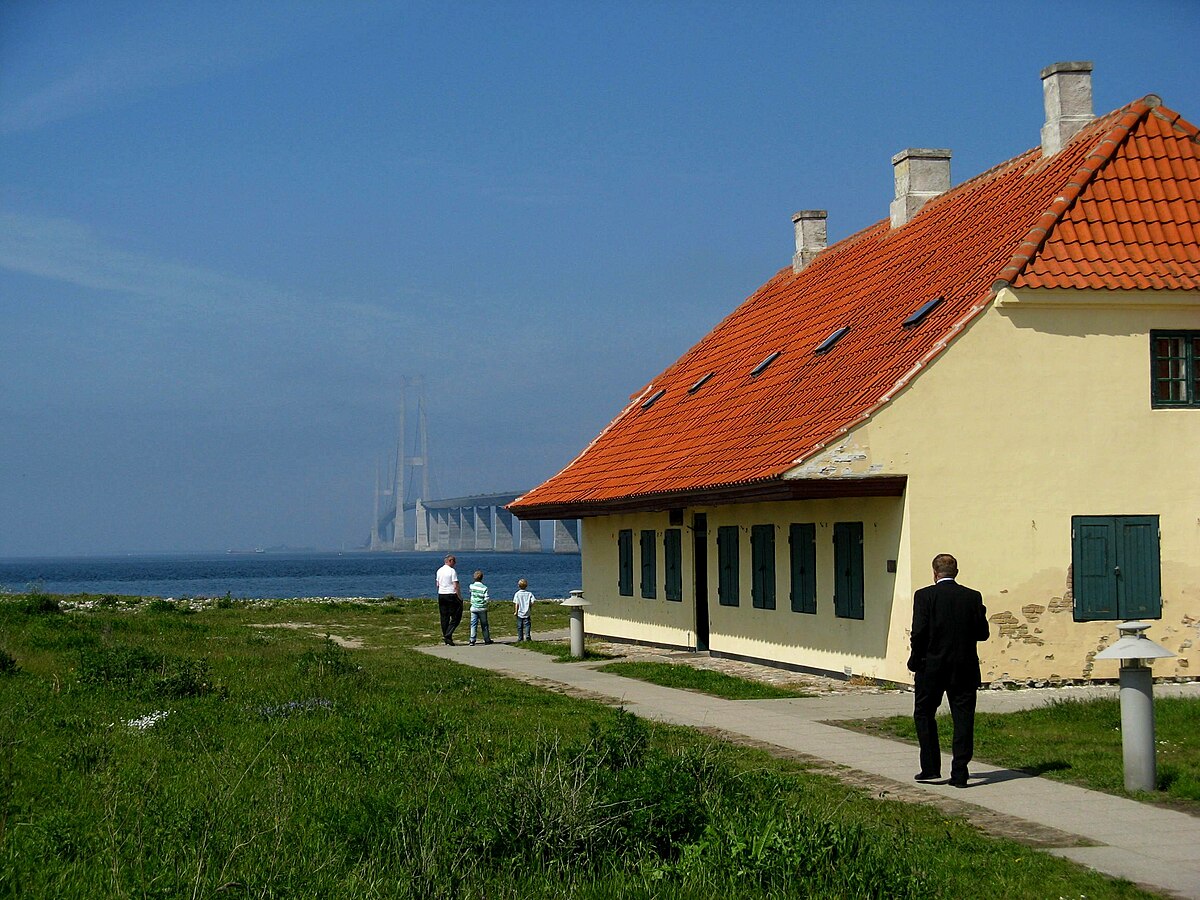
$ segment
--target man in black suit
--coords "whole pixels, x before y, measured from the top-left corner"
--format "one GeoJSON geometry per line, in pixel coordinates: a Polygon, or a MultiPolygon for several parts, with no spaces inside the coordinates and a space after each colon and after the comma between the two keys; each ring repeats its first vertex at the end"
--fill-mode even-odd
{"type": "Polygon", "coordinates": [[[950,785],[966,788],[969,776],[968,765],[973,755],[973,732],[977,690],[981,682],[977,643],[989,637],[989,629],[981,593],[956,583],[957,561],[950,554],[939,554],[932,561],[935,585],[922,588],[915,593],[911,639],[911,653],[907,666],[915,675],[914,721],[920,746],[920,773],[915,777],[919,782],[941,778],[941,762],[936,715],[944,693],[947,697],[953,722],[952,759],[950,785]]]}

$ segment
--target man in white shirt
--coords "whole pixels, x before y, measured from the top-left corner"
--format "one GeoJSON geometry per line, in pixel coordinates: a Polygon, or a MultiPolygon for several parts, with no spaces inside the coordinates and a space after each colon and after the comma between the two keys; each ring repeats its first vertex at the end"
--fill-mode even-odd
{"type": "Polygon", "coordinates": [[[461,621],[463,613],[463,601],[461,597],[458,575],[454,567],[457,559],[452,555],[446,555],[443,566],[438,569],[436,575],[440,621],[444,644],[454,645],[453,634],[461,621]]]}

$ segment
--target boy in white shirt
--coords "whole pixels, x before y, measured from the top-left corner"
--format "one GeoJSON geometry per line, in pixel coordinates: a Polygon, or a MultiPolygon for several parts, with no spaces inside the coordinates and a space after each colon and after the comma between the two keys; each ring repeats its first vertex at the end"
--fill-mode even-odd
{"type": "Polygon", "coordinates": [[[527,590],[528,584],[525,579],[519,579],[518,584],[518,590],[514,595],[513,599],[515,611],[517,630],[517,641],[531,641],[531,605],[536,599],[532,592],[527,590]]]}

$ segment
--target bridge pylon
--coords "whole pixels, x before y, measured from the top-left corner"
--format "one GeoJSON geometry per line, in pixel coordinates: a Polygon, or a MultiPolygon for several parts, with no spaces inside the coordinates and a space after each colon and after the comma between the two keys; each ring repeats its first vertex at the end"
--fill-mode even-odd
{"type": "Polygon", "coordinates": [[[429,459],[424,384],[424,377],[419,376],[401,377],[398,432],[394,464],[387,485],[382,484],[377,466],[374,509],[369,547],[373,551],[391,550],[396,551],[413,550],[419,542],[419,536],[408,534],[405,511],[414,507],[413,496],[428,497],[430,493],[429,459]],[[415,452],[409,454],[406,441],[408,421],[408,397],[410,392],[415,394],[415,452]]]}

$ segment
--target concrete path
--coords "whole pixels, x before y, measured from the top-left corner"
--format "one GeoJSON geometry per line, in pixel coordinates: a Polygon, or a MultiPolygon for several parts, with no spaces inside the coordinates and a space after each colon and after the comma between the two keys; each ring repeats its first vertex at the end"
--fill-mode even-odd
{"type": "MultiPolygon", "coordinates": [[[[421,652],[536,683],[548,683],[621,705],[639,716],[672,724],[715,729],[824,760],[895,786],[891,795],[945,805],[952,800],[982,808],[987,816],[1027,823],[1038,847],[1092,868],[1168,894],[1200,900],[1200,819],[1186,814],[1005,769],[973,763],[970,787],[956,790],[945,781],[923,784],[912,781],[918,765],[915,746],[840,728],[828,721],[911,714],[912,694],[901,692],[868,693],[854,692],[812,698],[760,701],[731,701],[594,671],[601,663],[560,663],[543,654],[499,642],[492,645],[424,647],[421,652]]],[[[1095,688],[981,692],[979,711],[1011,711],[1045,704],[1060,696],[1115,695],[1115,685],[1095,688]]],[[[1200,684],[1156,686],[1156,697],[1174,693],[1200,697],[1200,684]]],[[[943,772],[949,772],[949,758],[943,759],[943,772]]]]}

